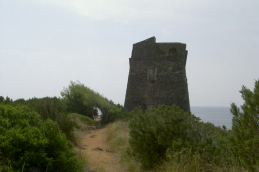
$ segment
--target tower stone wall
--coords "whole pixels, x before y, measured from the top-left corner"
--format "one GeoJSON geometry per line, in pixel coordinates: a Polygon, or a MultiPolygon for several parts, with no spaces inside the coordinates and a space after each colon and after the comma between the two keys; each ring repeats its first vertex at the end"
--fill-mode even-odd
{"type": "Polygon", "coordinates": [[[156,38],[154,37],[149,38],[149,39],[133,44],[132,56],[129,60],[130,68],[128,77],[128,81],[125,101],[124,106],[126,109],[131,110],[136,106],[140,106],[144,109],[148,109],[156,106],[160,104],[164,104],[169,105],[175,104],[181,108],[186,111],[190,111],[188,88],[185,66],[186,66],[187,55],[186,44],[180,43],[156,43],[156,38]]]}

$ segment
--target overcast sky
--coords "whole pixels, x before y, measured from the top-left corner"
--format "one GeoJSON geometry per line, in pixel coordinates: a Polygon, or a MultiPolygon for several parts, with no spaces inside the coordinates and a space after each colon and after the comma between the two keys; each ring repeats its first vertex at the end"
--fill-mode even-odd
{"type": "Polygon", "coordinates": [[[239,105],[243,103],[240,92],[242,84],[253,90],[254,82],[259,76],[259,0],[253,0],[139,0],[0,0],[0,96],[8,96],[13,99],[51,96],[60,96],[60,91],[69,85],[70,81],[79,81],[89,87],[117,103],[124,104],[129,68],[129,58],[131,54],[133,44],[154,36],[158,42],[181,42],[187,44],[188,55],[186,67],[190,101],[190,106],[230,106],[231,101],[239,105]]]}

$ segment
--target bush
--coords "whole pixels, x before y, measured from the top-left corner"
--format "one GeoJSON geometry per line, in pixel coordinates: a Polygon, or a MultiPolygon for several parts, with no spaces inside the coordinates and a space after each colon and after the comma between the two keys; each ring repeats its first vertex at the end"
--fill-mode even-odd
{"type": "Polygon", "coordinates": [[[231,112],[233,115],[231,137],[230,136],[231,145],[231,149],[233,154],[245,167],[251,171],[259,171],[259,146],[258,148],[259,142],[259,79],[255,83],[255,87],[253,92],[244,86],[240,92],[245,103],[241,106],[242,112],[240,110],[233,102],[231,108],[231,112]]]}
{"type": "Polygon", "coordinates": [[[154,164],[164,159],[166,155],[167,148],[171,147],[173,142],[177,142],[181,138],[184,142],[184,144],[192,140],[192,138],[195,138],[193,131],[192,132],[190,123],[194,123],[198,121],[196,117],[187,112],[185,112],[176,106],[175,105],[169,106],[162,105],[157,108],[153,108],[151,112],[142,113],[141,108],[137,108],[130,112],[134,114],[134,118],[130,121],[129,126],[131,130],[130,133],[130,138],[129,142],[134,154],[138,156],[143,164],[143,168],[152,168],[154,164]]]}
{"type": "Polygon", "coordinates": [[[75,127],[75,122],[73,118],[67,114],[65,109],[63,100],[59,98],[55,97],[46,97],[42,98],[33,98],[26,101],[24,99],[20,99],[16,100],[12,103],[12,105],[17,106],[27,105],[29,108],[35,111],[40,115],[42,120],[51,119],[59,124],[59,126],[62,131],[62,132],[66,134],[67,138],[71,138],[72,136],[71,132],[72,132],[74,125],[75,127]]]}
{"type": "Polygon", "coordinates": [[[49,119],[42,121],[40,117],[37,113],[32,111],[27,107],[23,106],[19,107],[14,107],[6,105],[0,105],[0,161],[3,164],[0,170],[7,170],[8,168],[14,171],[25,171],[29,168],[34,167],[42,171],[78,171],[82,170],[82,166],[79,161],[75,158],[75,154],[72,149],[73,145],[70,141],[66,140],[66,136],[61,132],[57,123],[49,119]]]}
{"type": "Polygon", "coordinates": [[[133,151],[133,155],[139,158],[144,168],[148,169],[154,167],[154,165],[168,158],[178,158],[174,156],[176,153],[180,156],[190,150],[194,154],[200,154],[200,157],[206,162],[219,164],[224,160],[222,155],[223,151],[227,155],[227,138],[228,132],[209,123],[200,122],[200,119],[196,117],[189,112],[184,111],[175,105],[169,106],[161,105],[156,108],[154,108],[150,111],[146,111],[146,113],[142,113],[142,109],[138,108],[131,111],[133,118],[129,124],[131,130],[129,143],[133,151]]]}
{"type": "Polygon", "coordinates": [[[109,110],[114,108],[117,106],[110,100],[109,100],[103,96],[89,88],[83,84],[79,82],[75,82],[71,81],[69,86],[61,91],[61,96],[62,96],[66,106],[67,111],[71,113],[76,113],[93,118],[97,109],[101,111],[103,123],[107,123],[110,119],[109,118],[109,110]]]}
{"type": "Polygon", "coordinates": [[[72,118],[79,118],[81,122],[82,122],[87,125],[96,125],[96,120],[95,122],[92,118],[79,114],[75,113],[71,113],[68,115],[72,118]]]}
{"type": "Polygon", "coordinates": [[[105,124],[109,123],[114,122],[117,120],[129,120],[130,118],[130,113],[120,105],[119,104],[114,108],[110,109],[108,112],[108,114],[104,115],[101,116],[101,123],[105,124]]]}

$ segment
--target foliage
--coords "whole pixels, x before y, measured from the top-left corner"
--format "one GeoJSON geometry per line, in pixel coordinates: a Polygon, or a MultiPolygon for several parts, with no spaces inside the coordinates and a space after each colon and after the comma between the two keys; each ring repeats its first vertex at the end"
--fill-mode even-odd
{"type": "Polygon", "coordinates": [[[81,122],[82,122],[87,125],[96,125],[96,121],[93,120],[93,119],[86,116],[75,113],[70,113],[69,116],[71,116],[73,118],[79,118],[81,122]]]}
{"type": "Polygon", "coordinates": [[[21,105],[25,105],[26,104],[26,100],[22,98],[18,99],[14,101],[13,100],[13,104],[17,105],[15,106],[21,105]]]}
{"type": "Polygon", "coordinates": [[[92,113],[94,105],[93,101],[91,101],[93,95],[91,90],[80,83],[71,82],[68,88],[64,88],[62,92],[61,91],[61,95],[65,101],[67,111],[73,113],[77,113],[90,117],[92,117],[92,113]]]}
{"type": "Polygon", "coordinates": [[[0,96],[0,103],[3,103],[4,101],[4,97],[2,96],[0,96]]]}
{"type": "MultiPolygon", "coordinates": [[[[239,164],[232,160],[227,163],[223,163],[225,164],[220,166],[212,163],[208,163],[204,162],[204,158],[202,158],[201,154],[193,153],[192,149],[187,149],[181,154],[180,155],[178,151],[171,155],[176,157],[178,158],[169,159],[168,161],[164,161],[163,163],[158,165],[158,167],[153,171],[160,172],[248,172],[244,168],[238,165],[239,164]]],[[[230,156],[229,159],[231,158],[230,156]]]]}
{"type": "Polygon", "coordinates": [[[38,113],[32,111],[26,106],[15,107],[8,105],[0,105],[0,162],[3,164],[0,170],[6,171],[10,170],[15,171],[25,171],[29,168],[34,167],[40,170],[45,171],[80,171],[82,166],[75,157],[75,154],[72,149],[74,145],[66,139],[65,135],[60,130],[58,124],[50,119],[43,121],[38,113]]]}
{"type": "Polygon", "coordinates": [[[7,96],[5,99],[3,96],[0,96],[0,104],[9,104],[13,102],[13,100],[7,96]]]}
{"type": "Polygon", "coordinates": [[[129,124],[130,130],[130,138],[129,142],[134,156],[138,157],[142,163],[143,167],[147,169],[152,167],[159,162],[160,162],[167,158],[176,158],[172,156],[178,151],[178,155],[184,154],[186,150],[190,149],[193,153],[200,154],[203,160],[207,162],[220,164],[222,161],[222,152],[227,150],[227,131],[224,130],[209,123],[200,122],[199,119],[190,113],[185,111],[174,105],[170,106],[160,105],[160,106],[144,113],[138,108],[131,111],[133,117],[129,124]]]}
{"type": "MultiPolygon", "coordinates": [[[[222,161],[220,165],[216,164],[211,161],[206,161],[204,155],[208,154],[204,151],[203,153],[195,152],[193,151],[193,147],[186,147],[179,151],[170,151],[170,154],[166,154],[169,156],[166,160],[160,160],[161,163],[155,162],[152,171],[163,172],[194,172],[198,171],[203,172],[213,171],[218,172],[226,171],[233,172],[239,171],[240,172],[248,172],[236,162],[227,151],[223,150],[220,154],[221,154],[222,161]]],[[[141,163],[142,163],[136,154],[134,155],[132,148],[130,146],[128,141],[130,129],[128,127],[128,121],[117,120],[107,126],[107,135],[106,140],[108,143],[109,149],[115,151],[121,155],[121,165],[127,169],[127,171],[133,172],[140,171],[145,171],[141,167],[141,163]]],[[[211,128],[210,134],[215,133],[212,135],[213,139],[211,140],[218,140],[218,137],[227,132],[217,127],[213,127],[212,123],[204,126],[211,128]]],[[[214,155],[210,156],[214,157],[214,155]]]]}
{"type": "Polygon", "coordinates": [[[40,115],[42,120],[51,119],[55,121],[59,124],[60,129],[66,134],[67,138],[71,138],[71,133],[75,124],[74,119],[70,116],[67,114],[63,100],[59,98],[55,97],[46,97],[42,98],[33,98],[28,100],[20,99],[15,100],[12,104],[12,105],[17,106],[27,105],[29,108],[35,111],[40,115]]]}
{"type": "MultiPolygon", "coordinates": [[[[169,107],[163,106],[158,106],[157,110],[153,108],[151,112],[142,113],[142,110],[139,108],[135,109],[130,113],[134,113],[134,117],[130,122],[129,126],[131,130],[130,133],[130,138],[129,142],[134,154],[138,156],[143,164],[144,168],[149,168],[154,166],[152,165],[156,163],[161,159],[165,158],[167,148],[170,147],[173,140],[177,140],[179,138],[187,136],[187,133],[183,131],[185,125],[180,125],[185,122],[184,118],[187,118],[188,114],[181,111],[175,114],[176,118],[173,118],[174,114],[170,113],[170,111],[179,110],[176,106],[169,107]],[[156,111],[159,109],[161,112],[156,111]]],[[[188,127],[184,130],[187,131],[190,126],[185,126],[188,127]]],[[[191,121],[195,121],[195,118],[192,118],[191,121]]]]}
{"type": "Polygon", "coordinates": [[[231,105],[231,113],[233,114],[231,135],[230,139],[231,143],[231,148],[232,152],[241,163],[248,169],[252,171],[259,171],[259,146],[258,148],[259,142],[259,80],[255,81],[255,86],[253,92],[244,86],[240,92],[245,103],[241,106],[242,112],[233,102],[231,105]]]}
{"type": "Polygon", "coordinates": [[[79,82],[75,82],[71,81],[69,86],[67,87],[69,88],[64,88],[61,94],[65,102],[66,107],[68,112],[81,114],[92,118],[93,117],[95,108],[97,108],[101,111],[103,116],[104,116],[104,120],[108,121],[109,115],[109,110],[115,107],[114,103],[86,86],[83,84],[79,82]]]}
{"type": "MultiPolygon", "coordinates": [[[[55,97],[46,97],[42,98],[33,98],[26,101],[25,104],[26,105],[31,109],[32,109],[40,114],[42,119],[44,120],[49,118],[53,120],[58,122],[59,114],[64,113],[66,113],[64,102],[63,103],[62,99],[55,97]]],[[[13,102],[16,104],[17,100],[13,102]]],[[[20,102],[22,101],[18,99],[19,103],[20,102]]]]}
{"type": "Polygon", "coordinates": [[[120,105],[118,104],[119,105],[115,105],[117,106],[113,108],[108,111],[109,113],[108,112],[109,117],[110,118],[106,119],[106,116],[102,116],[102,123],[108,123],[115,122],[117,120],[128,120],[130,119],[130,115],[129,111],[125,109],[120,105]]]}

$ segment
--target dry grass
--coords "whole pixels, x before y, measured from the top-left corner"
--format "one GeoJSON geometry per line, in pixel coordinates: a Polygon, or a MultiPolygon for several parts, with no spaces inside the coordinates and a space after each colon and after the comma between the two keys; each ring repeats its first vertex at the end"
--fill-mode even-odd
{"type": "Polygon", "coordinates": [[[123,151],[126,147],[129,147],[128,139],[129,137],[129,130],[128,125],[126,122],[120,121],[119,121],[112,123],[107,126],[106,134],[107,134],[106,140],[109,145],[109,150],[119,152],[123,151]]]}
{"type": "Polygon", "coordinates": [[[77,132],[77,130],[86,131],[88,130],[88,125],[87,125],[81,121],[77,116],[74,120],[74,121],[76,124],[76,128],[68,134],[66,135],[67,139],[71,141],[75,146],[76,147],[80,147],[80,138],[77,132]]]}
{"type": "MultiPolygon", "coordinates": [[[[77,158],[83,163],[84,169],[88,169],[89,168],[89,164],[93,164],[92,165],[96,163],[97,162],[93,162],[89,157],[86,152],[81,149],[77,147],[75,147],[75,150],[77,154],[77,158]]],[[[97,164],[96,167],[96,169],[95,170],[99,172],[105,172],[105,170],[101,165],[97,164]]]]}
{"type": "Polygon", "coordinates": [[[77,159],[81,162],[82,162],[82,163],[85,169],[86,168],[87,168],[89,163],[89,159],[87,155],[84,151],[81,151],[83,150],[78,147],[75,147],[74,150],[75,150],[77,159]]]}
{"type": "Polygon", "coordinates": [[[192,155],[187,153],[180,156],[180,161],[176,159],[172,159],[168,161],[166,161],[161,165],[158,167],[157,167],[155,171],[160,172],[206,172],[246,172],[248,171],[239,166],[233,161],[233,163],[225,167],[220,167],[214,164],[210,164],[206,163],[203,162],[199,155],[192,155]]]}
{"type": "Polygon", "coordinates": [[[113,151],[121,155],[121,165],[129,171],[132,172],[137,172],[141,171],[140,168],[140,164],[137,160],[130,156],[128,152],[130,152],[130,148],[128,140],[129,138],[129,130],[128,123],[124,121],[117,121],[113,123],[108,125],[106,134],[107,134],[106,140],[108,144],[110,152],[111,151],[113,151]]]}
{"type": "Polygon", "coordinates": [[[75,118],[76,128],[82,130],[87,130],[87,125],[83,122],[77,117],[75,118]]]}

